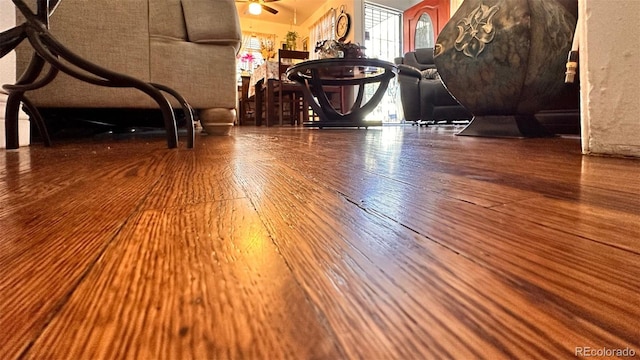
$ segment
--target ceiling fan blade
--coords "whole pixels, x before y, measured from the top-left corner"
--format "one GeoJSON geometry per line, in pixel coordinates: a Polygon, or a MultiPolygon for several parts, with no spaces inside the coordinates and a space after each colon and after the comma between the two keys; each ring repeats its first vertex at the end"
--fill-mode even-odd
{"type": "Polygon", "coordinates": [[[273,14],[277,14],[278,12],[279,11],[275,9],[263,4],[261,4],[261,5],[264,10],[269,12],[273,14]]]}

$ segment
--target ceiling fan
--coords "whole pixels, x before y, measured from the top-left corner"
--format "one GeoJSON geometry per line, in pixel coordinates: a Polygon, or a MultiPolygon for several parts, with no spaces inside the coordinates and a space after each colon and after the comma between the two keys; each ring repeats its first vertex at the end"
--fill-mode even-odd
{"type": "Polygon", "coordinates": [[[262,9],[273,14],[277,14],[279,11],[269,6],[264,4],[264,3],[280,1],[278,0],[234,0],[237,2],[243,3],[245,2],[259,4],[262,9]]]}

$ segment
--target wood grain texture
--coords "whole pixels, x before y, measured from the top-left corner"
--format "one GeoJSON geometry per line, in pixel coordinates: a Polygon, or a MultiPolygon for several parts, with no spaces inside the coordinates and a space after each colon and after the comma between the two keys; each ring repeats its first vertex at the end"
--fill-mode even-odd
{"type": "Polygon", "coordinates": [[[166,150],[163,138],[57,144],[48,150],[37,145],[0,156],[0,357],[41,359],[128,358],[181,359],[189,358],[256,359],[396,359],[439,358],[534,359],[575,358],[576,347],[633,349],[640,354],[640,168],[637,160],[581,156],[579,140],[563,138],[516,140],[455,137],[450,127],[387,127],[364,130],[236,127],[230,137],[198,136],[195,149],[166,150]]]}
{"type": "Polygon", "coordinates": [[[126,357],[146,359],[229,358],[341,358],[332,337],[315,313],[264,229],[246,199],[204,203],[192,206],[142,212],[120,233],[97,263],[93,272],[76,291],[58,317],[54,320],[29,352],[29,356],[35,358],[119,358],[126,357]]]}
{"type": "Polygon", "coordinates": [[[69,294],[91,268],[97,257],[134,211],[140,200],[157,179],[150,177],[137,175],[152,172],[156,164],[152,153],[144,151],[139,158],[131,158],[130,154],[117,151],[113,154],[97,154],[103,147],[83,147],[81,151],[71,150],[73,159],[68,162],[64,159],[65,149],[60,153],[63,157],[62,164],[58,169],[53,158],[45,159],[41,149],[26,150],[31,153],[30,171],[26,170],[14,171],[21,167],[10,164],[11,158],[19,153],[4,153],[8,162],[3,183],[2,200],[3,215],[0,219],[0,232],[2,236],[0,243],[0,323],[3,330],[2,352],[9,358],[23,351],[64,302],[69,294]],[[34,188],[32,193],[24,189],[34,188]],[[29,206],[23,206],[22,199],[29,206]],[[48,179],[55,185],[47,184],[48,179]],[[123,156],[130,160],[123,161],[123,156]]]}
{"type": "MultiPolygon", "coordinates": [[[[446,199],[437,202],[437,212],[415,214],[435,232],[430,234],[411,221],[403,221],[412,231],[385,217],[376,217],[402,205],[387,203],[372,211],[363,208],[360,214],[347,210],[352,203],[339,194],[327,191],[321,186],[301,188],[293,173],[271,173],[271,166],[250,168],[245,175],[267,173],[250,188],[279,189],[260,196],[258,211],[267,214],[288,214],[287,218],[275,217],[264,220],[285,258],[291,263],[293,271],[299,270],[309,293],[319,292],[317,302],[326,305],[326,299],[320,297],[329,291],[331,299],[344,299],[342,304],[334,300],[326,311],[338,333],[368,334],[364,337],[349,338],[344,345],[351,357],[358,358],[381,354],[382,358],[415,356],[416,350],[427,346],[427,354],[443,357],[468,358],[505,356],[509,357],[544,358],[552,354],[570,354],[573,349],[556,342],[555,331],[574,336],[577,344],[592,338],[621,345],[635,342],[638,336],[637,321],[626,323],[626,319],[637,319],[638,282],[631,274],[639,274],[637,263],[625,264],[613,274],[604,273],[588,261],[603,261],[599,254],[593,254],[588,250],[573,258],[540,247],[547,236],[524,233],[517,238],[518,223],[511,230],[497,231],[506,221],[488,221],[487,213],[468,213],[465,204],[455,209],[446,209],[446,199]],[[482,327],[469,327],[468,317],[476,318],[477,324],[493,324],[504,320],[504,327],[527,319],[527,334],[507,332],[486,338],[482,327]],[[583,323],[584,319],[616,324],[615,328],[593,330],[591,322],[583,323]],[[370,309],[387,317],[363,317],[352,309],[370,309]],[[552,309],[537,309],[538,297],[545,298],[552,309]],[[411,308],[426,298],[429,307],[411,308]],[[475,275],[481,278],[468,283],[462,279],[475,275]],[[506,296],[511,304],[492,302],[506,296]],[[530,312],[523,319],[517,314],[525,308],[530,312]],[[418,298],[403,298],[404,293],[419,294],[418,298]],[[453,238],[450,244],[440,237],[442,233],[453,238]],[[402,297],[402,308],[391,305],[402,297]],[[556,309],[571,309],[572,317],[556,309]],[[487,297],[487,289],[501,289],[487,297]],[[345,286],[343,290],[335,293],[336,284],[345,286]],[[599,331],[612,332],[600,339],[599,331]],[[300,213],[299,209],[314,209],[309,213],[300,213]],[[354,324],[363,324],[363,329],[354,329],[354,324]],[[453,216],[473,220],[460,221],[453,216]],[[421,323],[413,323],[412,319],[421,319],[421,323]],[[445,261],[443,266],[434,265],[440,261],[445,261]],[[501,280],[494,279],[495,271],[501,280]],[[432,328],[434,322],[441,326],[432,328]],[[612,284],[612,277],[619,280],[612,284]]],[[[612,259],[634,259],[629,254],[617,252],[607,262],[610,267],[612,259]]],[[[549,239],[564,235],[549,230],[549,239]]]]}

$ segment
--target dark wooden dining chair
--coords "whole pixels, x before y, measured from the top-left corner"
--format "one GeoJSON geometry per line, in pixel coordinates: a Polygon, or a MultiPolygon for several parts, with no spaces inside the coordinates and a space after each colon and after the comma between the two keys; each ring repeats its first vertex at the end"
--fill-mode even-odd
{"type": "Polygon", "coordinates": [[[287,79],[284,75],[288,67],[298,62],[309,59],[309,51],[304,51],[286,50],[280,49],[278,52],[278,66],[280,75],[278,81],[274,82],[273,90],[278,102],[277,106],[279,118],[279,124],[283,126],[285,110],[287,111],[291,125],[300,124],[308,119],[308,111],[309,107],[302,90],[301,85],[287,79]]]}
{"type": "Polygon", "coordinates": [[[239,120],[238,125],[247,125],[250,123],[256,124],[256,116],[255,95],[251,98],[248,97],[250,78],[249,76],[241,76],[242,82],[239,91],[239,109],[238,107],[239,115],[239,120]]]}

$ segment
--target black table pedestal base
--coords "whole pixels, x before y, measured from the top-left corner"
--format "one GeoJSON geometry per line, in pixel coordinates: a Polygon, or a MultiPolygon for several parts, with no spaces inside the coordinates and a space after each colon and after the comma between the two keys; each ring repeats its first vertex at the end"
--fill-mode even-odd
{"type": "Polygon", "coordinates": [[[378,126],[382,125],[382,121],[364,121],[365,117],[374,110],[381,100],[388,86],[390,79],[394,77],[397,72],[395,64],[376,59],[358,58],[331,58],[305,61],[291,67],[286,72],[288,79],[295,81],[300,84],[307,101],[319,118],[319,121],[304,122],[302,126],[319,128],[332,127],[363,127],[378,126]],[[356,95],[352,105],[348,111],[338,110],[333,107],[327,95],[326,88],[341,87],[341,92],[347,87],[352,87],[356,89],[356,95]],[[371,97],[366,102],[364,98],[366,85],[377,86],[371,97]]]}

